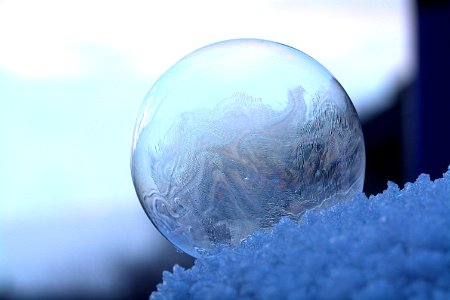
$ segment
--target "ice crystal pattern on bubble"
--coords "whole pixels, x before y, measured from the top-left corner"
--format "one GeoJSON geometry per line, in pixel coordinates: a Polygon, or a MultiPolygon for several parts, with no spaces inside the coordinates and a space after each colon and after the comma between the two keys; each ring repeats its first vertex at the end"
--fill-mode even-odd
{"type": "MultiPolygon", "coordinates": [[[[333,202],[348,198],[361,189],[364,175],[364,147],[359,120],[349,99],[336,80],[331,78],[324,89],[311,92],[305,89],[301,84],[285,90],[282,109],[274,109],[272,104],[262,96],[255,96],[244,90],[229,91],[229,95],[217,100],[213,107],[181,110],[172,120],[162,127],[162,138],[152,139],[152,121],[142,128],[134,150],[137,154],[133,159],[132,168],[144,168],[146,181],[135,177],[143,170],[133,172],[137,193],[150,218],[158,229],[179,248],[195,256],[209,250],[220,244],[237,245],[255,230],[272,228],[284,215],[296,221],[306,210],[328,205],[333,202]]],[[[158,108],[154,114],[161,113],[158,108]]]]}

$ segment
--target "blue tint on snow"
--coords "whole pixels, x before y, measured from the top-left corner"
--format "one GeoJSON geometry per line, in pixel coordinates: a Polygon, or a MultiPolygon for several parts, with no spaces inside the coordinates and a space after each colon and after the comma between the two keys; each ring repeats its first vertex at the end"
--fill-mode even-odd
{"type": "Polygon", "coordinates": [[[414,184],[408,182],[402,190],[396,184],[389,182],[387,190],[376,196],[367,197],[360,193],[352,200],[323,210],[307,212],[298,224],[285,219],[270,232],[256,232],[236,249],[224,248],[214,255],[198,259],[192,268],[186,270],[178,266],[174,267],[173,273],[163,272],[164,282],[158,285],[158,290],[151,295],[151,299],[351,299],[450,299],[450,169],[442,178],[431,182],[428,175],[421,175],[414,184]]]}

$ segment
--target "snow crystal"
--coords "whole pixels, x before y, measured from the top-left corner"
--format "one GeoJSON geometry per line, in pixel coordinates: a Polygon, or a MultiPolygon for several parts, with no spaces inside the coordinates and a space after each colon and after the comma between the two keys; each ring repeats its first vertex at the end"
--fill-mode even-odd
{"type": "Polygon", "coordinates": [[[388,299],[403,298],[426,299],[450,299],[450,168],[442,178],[431,182],[428,175],[420,175],[415,183],[407,183],[402,190],[396,184],[389,182],[387,190],[376,196],[358,195],[346,203],[341,203],[327,209],[307,212],[298,223],[284,219],[270,232],[256,232],[236,248],[223,248],[213,255],[197,259],[195,264],[190,270],[175,266],[172,273],[164,271],[163,282],[151,296],[151,300],[168,299],[367,299],[388,299]]]}

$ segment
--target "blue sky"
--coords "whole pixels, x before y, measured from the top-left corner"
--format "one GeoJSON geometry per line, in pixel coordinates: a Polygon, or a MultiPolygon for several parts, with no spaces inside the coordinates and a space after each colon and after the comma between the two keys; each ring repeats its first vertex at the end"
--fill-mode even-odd
{"type": "Polygon", "coordinates": [[[342,84],[354,102],[362,118],[368,118],[387,103],[381,101],[397,84],[408,81],[414,72],[412,2],[407,0],[383,1],[317,1],[231,0],[219,2],[202,0],[182,1],[14,1],[0,0],[0,134],[2,141],[0,155],[0,281],[11,282],[20,289],[25,290],[37,282],[46,285],[44,271],[58,273],[61,268],[45,265],[57,258],[62,266],[77,264],[67,253],[87,253],[94,244],[104,251],[129,251],[127,241],[134,238],[141,247],[133,253],[148,253],[155,235],[147,232],[151,226],[140,207],[131,182],[129,167],[130,146],[133,123],[142,100],[156,78],[176,61],[193,50],[215,41],[243,37],[264,38],[287,44],[306,52],[327,67],[342,84]],[[134,235],[124,232],[113,245],[106,241],[114,238],[109,231],[115,226],[129,229],[134,235]],[[26,249],[35,237],[41,237],[40,242],[50,246],[39,252],[26,249]],[[29,269],[22,262],[24,255],[43,262],[29,269]],[[87,237],[83,227],[101,230],[97,237],[87,237]],[[66,240],[61,248],[55,235],[66,240]]]}

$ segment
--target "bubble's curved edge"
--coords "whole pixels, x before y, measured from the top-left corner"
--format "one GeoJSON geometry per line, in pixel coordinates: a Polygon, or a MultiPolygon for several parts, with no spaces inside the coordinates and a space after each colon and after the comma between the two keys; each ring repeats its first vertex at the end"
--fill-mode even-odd
{"type": "Polygon", "coordinates": [[[233,43],[257,43],[281,46],[300,53],[308,58],[314,62],[334,80],[342,89],[352,105],[354,110],[356,111],[350,97],[340,83],[336,78],[326,67],[313,57],[302,51],[296,48],[286,44],[278,42],[265,39],[245,37],[246,38],[241,38],[229,39],[212,43],[201,47],[191,52],[184,56],[179,59],[174,63],[164,72],[155,80],[153,84],[143,99],[144,99],[140,106],[138,110],[137,116],[134,123],[132,137],[131,147],[130,164],[132,159],[132,154],[136,146],[137,140],[142,128],[141,124],[142,124],[143,116],[151,100],[150,97],[152,91],[158,82],[163,77],[180,62],[191,56],[192,54],[197,53],[209,48],[226,44],[233,43]]]}
{"type": "Polygon", "coordinates": [[[135,149],[138,138],[141,131],[145,124],[142,124],[144,120],[143,116],[151,100],[150,96],[154,88],[158,82],[163,77],[180,62],[184,60],[188,57],[195,53],[197,53],[209,48],[226,44],[231,43],[236,43],[240,42],[245,43],[257,43],[275,45],[285,47],[294,51],[298,52],[307,57],[318,65],[331,76],[332,79],[336,81],[345,93],[353,107],[355,109],[350,97],[340,83],[336,78],[326,67],[313,57],[302,51],[296,48],[286,44],[278,42],[265,39],[257,38],[244,37],[244,38],[229,39],[212,43],[201,47],[191,52],[184,56],[179,59],[174,63],[164,72],[155,80],[153,84],[145,96],[143,101],[140,106],[133,126],[130,156],[130,166],[132,165],[133,153],[135,149]]]}
{"type": "MultiPolygon", "coordinates": [[[[328,69],[313,57],[302,51],[296,48],[286,44],[261,38],[246,38],[229,39],[212,43],[199,48],[182,57],[167,69],[154,83],[147,93],[139,109],[133,129],[130,158],[130,167],[132,180],[136,190],[137,188],[134,178],[133,167],[133,155],[140,133],[146,124],[146,118],[144,116],[152,100],[151,94],[158,82],[172,69],[180,62],[195,53],[197,53],[209,48],[224,45],[230,43],[256,43],[279,46],[299,53],[306,57],[320,67],[321,70],[330,76],[332,80],[336,82],[341,88],[348,100],[359,121],[359,117],[350,98],[345,90],[340,83],[328,69]]],[[[174,245],[177,249],[197,258],[203,258],[211,255],[215,255],[224,249],[229,248],[225,245],[219,245],[210,253],[201,249],[196,249],[196,252],[189,251],[188,249],[181,249],[174,245]]],[[[145,200],[140,198],[139,193],[135,190],[140,202],[146,214],[155,227],[158,228],[158,227],[151,217],[146,208],[145,200]]],[[[365,155],[364,157],[364,169],[362,182],[364,181],[365,171],[365,155]]],[[[170,241],[170,240],[162,231],[161,233],[164,237],[170,241]]],[[[363,148],[365,149],[363,134],[362,136],[363,142],[363,148]]]]}
{"type": "MultiPolygon", "coordinates": [[[[157,82],[177,64],[193,54],[197,53],[209,48],[231,43],[258,43],[265,44],[276,45],[287,48],[300,53],[313,61],[317,64],[333,78],[341,87],[345,92],[345,90],[333,74],[323,65],[317,60],[313,57],[302,51],[296,48],[286,44],[278,42],[265,39],[257,38],[244,37],[240,38],[229,39],[212,43],[201,47],[187,54],[176,61],[164,72],[162,73],[154,83],[145,96],[144,99],[139,108],[135,123],[133,129],[132,139],[131,154],[135,148],[137,139],[137,136],[139,136],[140,128],[138,120],[141,120],[144,113],[149,102],[149,97],[151,93],[157,82]]],[[[350,98],[346,92],[347,97],[350,98]]]]}

